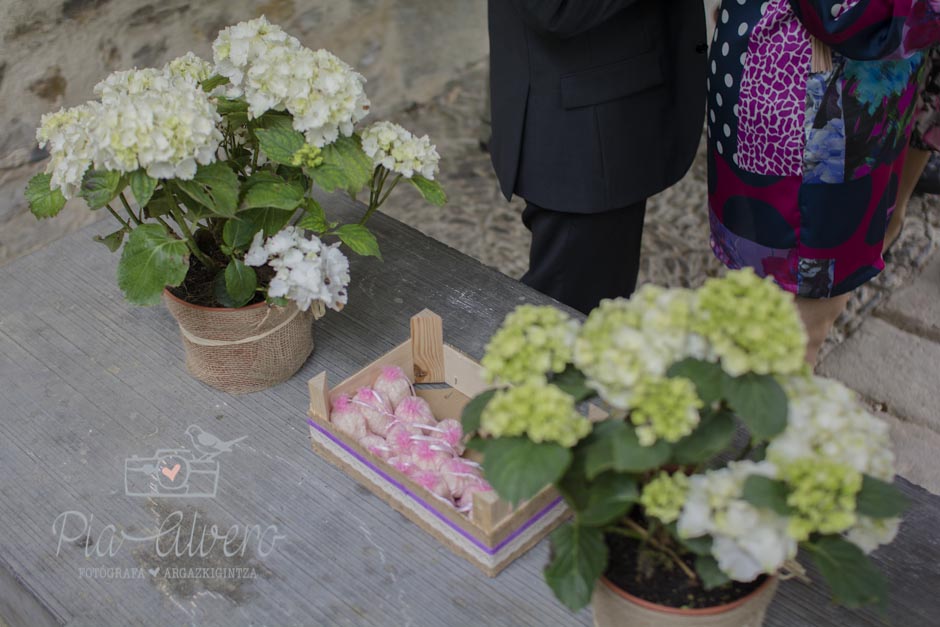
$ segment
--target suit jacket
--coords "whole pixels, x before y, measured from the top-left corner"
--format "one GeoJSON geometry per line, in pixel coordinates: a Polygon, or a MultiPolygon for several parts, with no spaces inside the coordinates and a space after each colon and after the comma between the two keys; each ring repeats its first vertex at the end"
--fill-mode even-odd
{"type": "Polygon", "coordinates": [[[514,193],[537,205],[560,211],[590,213],[628,206],[670,186],[684,175],[694,158],[702,130],[705,109],[706,35],[702,0],[489,0],[490,66],[492,133],[489,151],[506,199],[514,193]]]}

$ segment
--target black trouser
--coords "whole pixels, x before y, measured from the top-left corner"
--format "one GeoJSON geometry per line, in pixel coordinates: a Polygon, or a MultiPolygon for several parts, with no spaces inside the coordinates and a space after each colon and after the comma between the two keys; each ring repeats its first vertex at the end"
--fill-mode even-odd
{"type": "Polygon", "coordinates": [[[629,297],[635,289],[639,267],[641,241],[646,200],[627,207],[598,213],[569,213],[550,210],[528,203],[523,213],[523,222],[532,233],[529,270],[522,278],[523,282],[537,290],[585,313],[597,306],[603,298],[629,297]]]}

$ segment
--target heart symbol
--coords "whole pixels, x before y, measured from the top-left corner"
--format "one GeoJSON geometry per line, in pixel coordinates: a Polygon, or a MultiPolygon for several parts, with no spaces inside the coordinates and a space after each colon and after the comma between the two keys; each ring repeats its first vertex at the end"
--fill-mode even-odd
{"type": "Polygon", "coordinates": [[[164,467],[161,470],[162,474],[169,478],[173,482],[181,467],[182,466],[178,463],[171,469],[164,467]]]}
{"type": "Polygon", "coordinates": [[[156,577],[156,576],[160,569],[159,567],[156,568],[148,569],[148,571],[152,577],[156,577]]]}

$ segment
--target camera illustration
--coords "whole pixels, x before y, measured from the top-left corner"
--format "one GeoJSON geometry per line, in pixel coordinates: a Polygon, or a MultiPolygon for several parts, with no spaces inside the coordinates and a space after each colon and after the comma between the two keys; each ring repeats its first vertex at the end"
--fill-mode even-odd
{"type": "Polygon", "coordinates": [[[222,454],[231,452],[233,447],[247,436],[225,441],[195,425],[190,425],[184,433],[192,440],[192,448],[158,449],[151,458],[134,455],[125,459],[125,494],[129,496],[152,497],[215,497],[218,489],[220,466],[216,458],[222,454]]]}
{"type": "Polygon", "coordinates": [[[219,461],[212,459],[198,459],[190,449],[161,449],[156,451],[152,457],[139,457],[135,455],[125,460],[125,492],[127,496],[158,497],[215,497],[217,492],[220,469],[219,461]]]}

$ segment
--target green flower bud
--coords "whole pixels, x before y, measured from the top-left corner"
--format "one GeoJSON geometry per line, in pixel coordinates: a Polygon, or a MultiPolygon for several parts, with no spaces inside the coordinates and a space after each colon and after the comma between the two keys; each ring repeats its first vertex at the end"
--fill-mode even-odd
{"type": "Polygon", "coordinates": [[[323,160],[320,148],[311,144],[305,144],[292,155],[291,160],[291,165],[298,167],[302,167],[315,168],[323,164],[323,160]]]}
{"type": "Polygon", "coordinates": [[[641,445],[650,446],[660,439],[670,442],[676,442],[692,432],[701,420],[698,411],[704,405],[697,395],[694,384],[686,378],[650,378],[639,382],[630,403],[632,409],[629,420],[636,426],[637,435],[641,445]]]}
{"type": "Polygon", "coordinates": [[[496,437],[516,437],[525,435],[535,442],[554,442],[569,448],[592,431],[591,421],[576,412],[574,398],[554,386],[543,383],[526,383],[518,386],[497,392],[489,402],[481,414],[481,432],[496,437]]]}
{"type": "Polygon", "coordinates": [[[804,357],[807,337],[791,295],[775,285],[771,279],[760,279],[750,267],[743,270],[729,272],[724,278],[707,280],[698,293],[696,316],[692,323],[692,329],[707,339],[716,355],[720,357],[723,369],[734,377],[748,372],[763,374],[792,374],[805,370],[804,357]]]}
{"type": "Polygon", "coordinates": [[[545,382],[547,373],[561,373],[572,359],[574,341],[577,331],[577,324],[570,316],[551,306],[521,305],[508,315],[500,328],[491,339],[481,362],[488,382],[501,381],[509,383],[530,383],[545,382]]]}
{"type": "Polygon", "coordinates": [[[841,533],[854,525],[857,521],[856,508],[856,498],[862,484],[862,474],[849,466],[822,458],[802,458],[781,466],[780,475],[792,490],[786,501],[796,512],[790,517],[789,532],[797,541],[804,541],[814,532],[825,534],[841,533]]]}
{"type": "Polygon", "coordinates": [[[640,498],[640,504],[644,509],[647,516],[652,516],[667,524],[671,523],[677,520],[684,505],[689,489],[689,479],[685,474],[677,473],[671,475],[662,470],[659,475],[644,486],[640,498]]]}

